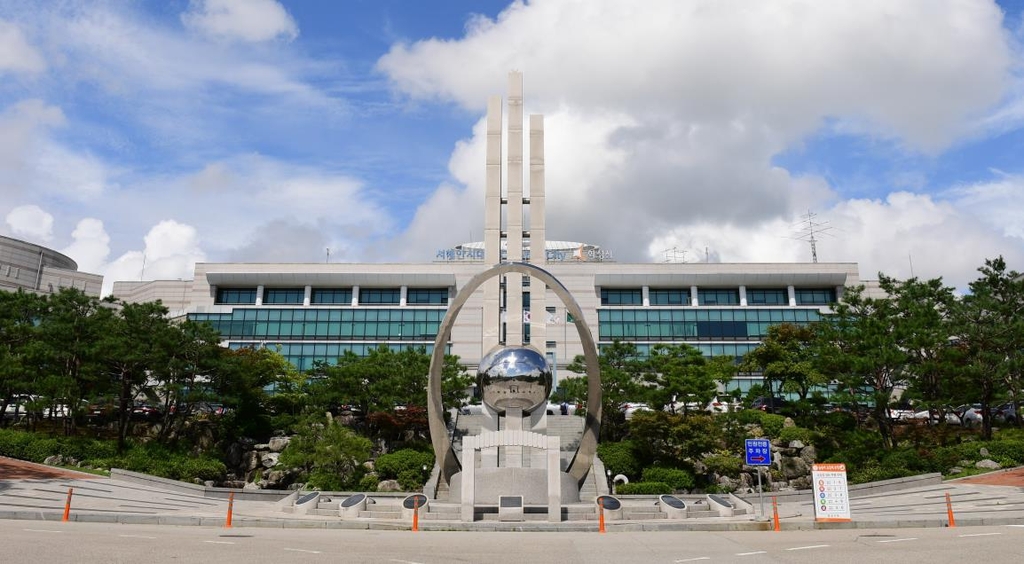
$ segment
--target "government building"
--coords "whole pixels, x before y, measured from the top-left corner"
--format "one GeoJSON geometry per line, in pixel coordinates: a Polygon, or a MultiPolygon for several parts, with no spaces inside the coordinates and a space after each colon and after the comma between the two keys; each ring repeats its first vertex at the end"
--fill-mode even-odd
{"type": "MultiPolygon", "coordinates": [[[[544,116],[522,114],[522,75],[515,72],[509,74],[508,100],[495,96],[488,101],[484,241],[455,243],[418,264],[361,263],[197,263],[192,281],[114,282],[113,295],[129,302],[160,300],[176,315],[212,324],[229,348],[270,347],[278,350],[301,371],[318,361],[333,362],[347,350],[362,355],[382,345],[398,348],[423,346],[430,352],[449,303],[470,279],[499,262],[528,262],[549,272],[567,288],[584,312],[585,321],[601,348],[617,340],[636,344],[642,353],[659,343],[687,343],[706,355],[739,358],[760,344],[771,324],[787,322],[800,324],[818,320],[840,298],[845,287],[862,284],[855,263],[619,263],[611,250],[584,242],[548,240],[545,231],[544,116]]],[[[530,276],[515,274],[488,281],[466,303],[456,321],[447,349],[472,371],[492,348],[502,345],[530,345],[546,356],[558,380],[570,374],[563,368],[583,351],[580,337],[555,293],[530,276]]],[[[757,381],[738,379],[729,388],[744,391],[757,381]]]]}
{"type": "Polygon", "coordinates": [[[64,288],[75,288],[90,296],[99,297],[102,289],[102,276],[78,271],[77,263],[65,255],[56,251],[39,245],[0,235],[0,291],[16,291],[21,290],[38,294],[52,294],[64,288]]]}

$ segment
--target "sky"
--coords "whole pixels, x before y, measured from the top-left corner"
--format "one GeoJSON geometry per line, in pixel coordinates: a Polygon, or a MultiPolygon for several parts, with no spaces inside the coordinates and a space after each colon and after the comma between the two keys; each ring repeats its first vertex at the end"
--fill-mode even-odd
{"type": "Polygon", "coordinates": [[[506,95],[509,70],[524,73],[526,114],[544,114],[548,239],[588,242],[609,250],[617,262],[811,262],[811,233],[819,262],[858,262],[862,277],[937,278],[963,292],[987,258],[1003,256],[1012,270],[1024,270],[1024,0],[764,0],[538,0],[534,1],[272,0],[49,0],[0,0],[0,234],[57,249],[77,261],[80,270],[104,275],[104,292],[119,280],[191,279],[195,262],[432,262],[438,250],[483,238],[485,114],[488,96],[506,95]]]}

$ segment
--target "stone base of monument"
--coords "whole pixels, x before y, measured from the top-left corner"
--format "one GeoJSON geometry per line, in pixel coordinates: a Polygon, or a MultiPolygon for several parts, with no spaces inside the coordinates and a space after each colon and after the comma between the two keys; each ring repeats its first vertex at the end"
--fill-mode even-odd
{"type": "MultiPolygon", "coordinates": [[[[502,495],[523,496],[523,505],[548,505],[547,470],[542,468],[477,468],[475,476],[475,505],[498,505],[502,495]]],[[[558,472],[561,482],[561,504],[580,503],[579,486],[570,474],[558,472]]],[[[449,502],[461,503],[462,479],[462,472],[452,476],[449,492],[449,502]]]]}

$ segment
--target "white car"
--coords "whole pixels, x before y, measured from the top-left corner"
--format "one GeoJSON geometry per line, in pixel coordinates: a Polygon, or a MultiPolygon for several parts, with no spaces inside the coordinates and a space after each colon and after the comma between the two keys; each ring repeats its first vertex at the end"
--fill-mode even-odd
{"type": "Polygon", "coordinates": [[[632,418],[635,412],[640,411],[651,411],[651,408],[646,403],[634,402],[627,402],[620,405],[620,409],[624,414],[626,419],[628,420],[632,418]]]}
{"type": "MultiPolygon", "coordinates": [[[[938,409],[924,410],[915,412],[912,419],[916,421],[925,421],[930,424],[939,424],[943,419],[942,415],[938,409]]],[[[960,417],[956,414],[952,408],[946,408],[944,411],[944,418],[946,423],[959,425],[961,422],[960,417]]]]}
{"type": "Polygon", "coordinates": [[[956,412],[959,413],[959,419],[964,427],[973,428],[981,427],[983,423],[982,404],[972,404],[970,405],[963,405],[956,408],[956,412]]]}
{"type": "Polygon", "coordinates": [[[577,408],[575,404],[566,402],[565,403],[549,402],[546,408],[546,413],[549,415],[562,415],[562,407],[565,406],[566,411],[565,415],[574,415],[577,408]]]}

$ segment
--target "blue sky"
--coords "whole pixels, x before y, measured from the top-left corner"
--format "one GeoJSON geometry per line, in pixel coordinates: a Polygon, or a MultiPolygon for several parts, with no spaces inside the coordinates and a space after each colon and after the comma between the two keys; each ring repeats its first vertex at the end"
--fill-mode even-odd
{"type": "Polygon", "coordinates": [[[81,269],[115,280],[190,278],[195,261],[324,261],[329,247],[331,261],[430,262],[436,250],[482,237],[483,118],[488,95],[504,95],[509,70],[524,72],[527,112],[545,115],[549,238],[598,243],[624,262],[676,259],[734,262],[809,261],[809,245],[800,239],[801,216],[811,212],[824,226],[817,245],[819,261],[859,263],[862,276],[937,277],[963,289],[986,258],[1004,254],[1012,268],[1024,271],[1024,1],[838,0],[827,2],[711,0],[651,0],[642,5],[611,0],[467,1],[170,0],[165,2],[0,0],[0,233],[56,248],[78,261],[81,269]]]}

